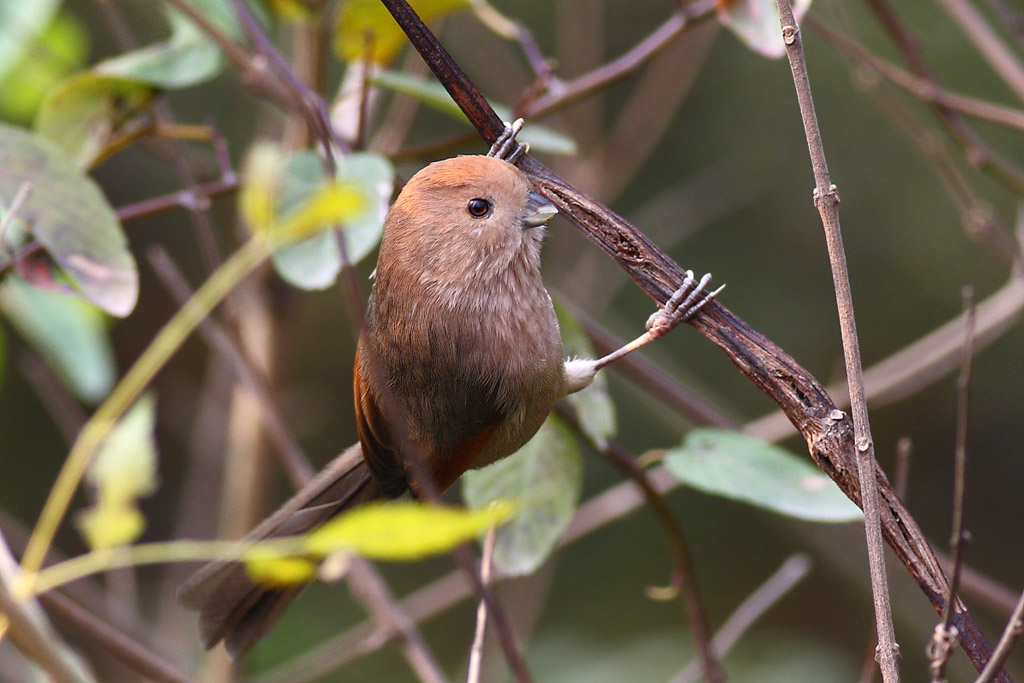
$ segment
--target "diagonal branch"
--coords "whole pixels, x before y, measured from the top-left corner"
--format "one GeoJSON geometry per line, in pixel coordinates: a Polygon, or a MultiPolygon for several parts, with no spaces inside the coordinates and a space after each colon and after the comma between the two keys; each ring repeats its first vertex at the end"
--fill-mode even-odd
{"type": "MultiPolygon", "coordinates": [[[[721,348],[752,382],[777,402],[807,441],[812,458],[856,504],[861,502],[861,491],[857,476],[852,424],[845,413],[839,411],[820,384],[780,348],[741,320],[716,301],[712,301],[688,322],[702,334],[721,348]]],[[[558,210],[625,269],[641,289],[659,303],[665,302],[684,280],[685,272],[635,227],[613,211],[571,186],[526,154],[519,162],[520,168],[530,176],[538,190],[556,204],[558,210]]],[[[382,0],[432,70],[485,140],[492,143],[503,130],[503,123],[458,65],[451,58],[405,0],[382,0]]],[[[883,535],[937,610],[943,610],[946,579],[919,527],[893,490],[882,470],[874,467],[879,489],[883,535]]],[[[992,650],[965,607],[957,601],[954,621],[963,636],[963,646],[976,667],[981,669],[992,650]]]]}

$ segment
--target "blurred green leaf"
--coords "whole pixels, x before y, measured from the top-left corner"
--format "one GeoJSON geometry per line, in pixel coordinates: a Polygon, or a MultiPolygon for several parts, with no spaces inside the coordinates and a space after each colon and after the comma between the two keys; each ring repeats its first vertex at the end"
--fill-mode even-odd
{"type": "MultiPolygon", "coordinates": [[[[385,158],[371,153],[355,153],[342,158],[336,173],[338,181],[353,183],[362,187],[366,195],[364,210],[348,220],[341,234],[346,246],[347,257],[351,263],[357,263],[371,253],[380,240],[392,190],[394,174],[390,162],[385,158]]],[[[278,273],[291,284],[304,289],[323,289],[334,283],[343,263],[336,235],[332,232],[323,232],[301,242],[273,251],[273,260],[278,273]]],[[[307,151],[295,155],[289,159],[287,171],[283,179],[281,194],[281,205],[284,212],[300,203],[324,181],[325,175],[322,159],[313,152],[307,151]]]]}
{"type": "Polygon", "coordinates": [[[26,180],[32,184],[32,193],[20,215],[29,223],[32,234],[74,282],[83,297],[115,316],[127,316],[134,307],[138,293],[138,276],[135,261],[129,250],[118,220],[99,187],[50,143],[21,129],[0,125],[0,196],[9,203],[26,180]]]}
{"type": "Polygon", "coordinates": [[[133,135],[138,129],[138,115],[153,99],[156,90],[142,82],[85,72],[65,80],[51,91],[41,105],[35,123],[37,133],[61,148],[78,168],[87,169],[94,165],[113,141],[133,135]]]}
{"type": "MultiPolygon", "coordinates": [[[[730,30],[753,51],[765,57],[776,59],[785,55],[785,45],[782,37],[780,19],[776,0],[720,0],[717,4],[719,22],[730,30]]],[[[798,22],[803,18],[810,6],[812,0],[795,0],[793,4],[794,14],[798,22]]]]}
{"type": "MultiPolygon", "coordinates": [[[[601,448],[606,447],[608,440],[616,434],[617,426],[615,407],[608,392],[607,377],[603,372],[598,372],[590,386],[567,396],[566,399],[576,414],[581,430],[601,448]]],[[[587,358],[595,358],[595,352],[585,331],[568,308],[556,301],[555,306],[565,350],[568,355],[587,358]]]]}
{"type": "Polygon", "coordinates": [[[389,160],[382,156],[370,153],[354,153],[345,157],[340,163],[336,173],[337,180],[343,182],[357,182],[362,184],[369,201],[363,213],[349,220],[342,234],[345,241],[347,256],[351,263],[359,263],[376,248],[380,241],[394,186],[394,170],[389,160]]]}
{"type": "Polygon", "coordinates": [[[133,542],[145,529],[145,519],[136,507],[138,498],[151,495],[158,488],[157,457],[154,433],[155,423],[155,401],[151,393],[142,397],[124,416],[112,430],[88,468],[86,478],[96,492],[96,504],[78,515],[80,529],[93,549],[112,547],[133,542]]]}
{"type": "MultiPolygon", "coordinates": [[[[455,119],[468,124],[468,119],[440,83],[395,71],[382,71],[370,77],[371,84],[415,98],[424,104],[455,119]]],[[[533,151],[562,155],[574,155],[577,151],[576,143],[572,138],[547,127],[528,122],[517,138],[522,142],[529,143],[533,151]]],[[[503,121],[512,121],[512,110],[505,106],[496,104],[492,107],[503,121]]]]}
{"type": "MultiPolygon", "coordinates": [[[[344,0],[335,25],[334,46],[335,52],[343,61],[360,61],[367,58],[379,64],[386,64],[393,61],[407,41],[406,36],[385,7],[377,0],[344,0]]],[[[425,23],[454,12],[467,9],[472,5],[471,0],[410,0],[410,6],[425,23]]]]}
{"type": "Polygon", "coordinates": [[[462,543],[475,538],[492,526],[504,522],[513,514],[516,506],[504,501],[473,511],[463,509],[408,501],[371,503],[361,506],[334,519],[309,535],[303,545],[305,551],[321,557],[337,552],[349,552],[371,559],[391,561],[409,561],[447,552],[462,543]]]}
{"type": "Polygon", "coordinates": [[[468,471],[462,477],[463,498],[472,509],[485,509],[495,500],[517,500],[518,513],[510,522],[498,529],[493,561],[502,572],[512,575],[530,574],[547,559],[574,515],[582,490],[582,459],[576,439],[566,424],[555,416],[550,416],[533,438],[513,455],[481,469],[468,471]]]}
{"type": "MultiPolygon", "coordinates": [[[[87,30],[75,16],[66,12],[61,12],[54,17],[52,21],[5,77],[0,77],[0,115],[9,120],[21,122],[31,121],[45,97],[52,87],[68,74],[84,65],[89,53],[89,36],[87,30]]],[[[4,31],[2,17],[0,19],[0,33],[4,31]]],[[[21,2],[27,6],[35,4],[30,2],[21,2]]],[[[0,8],[0,18],[4,10],[0,8]]]]}
{"type": "Polygon", "coordinates": [[[244,562],[246,572],[252,580],[261,585],[269,586],[282,587],[308,583],[315,578],[317,571],[317,564],[309,559],[285,555],[268,548],[257,545],[246,551],[244,562]]]}
{"type": "Polygon", "coordinates": [[[351,154],[340,160],[334,183],[328,180],[320,156],[309,150],[288,154],[273,145],[261,145],[251,154],[240,199],[242,213],[251,226],[260,226],[259,233],[273,235],[276,241],[283,235],[290,235],[289,243],[273,247],[273,262],[279,274],[288,282],[303,289],[322,289],[334,284],[342,262],[337,236],[330,228],[341,227],[349,259],[353,264],[366,257],[379,242],[393,184],[393,171],[389,161],[378,155],[366,153],[351,154]],[[301,240],[310,230],[315,233],[301,240]]]}
{"type": "Polygon", "coordinates": [[[0,0],[0,84],[4,81],[9,73],[14,69],[25,56],[30,47],[41,37],[50,24],[60,5],[60,0],[0,0]]]}
{"type": "MultiPolygon", "coordinates": [[[[165,8],[172,33],[167,40],[138,49],[101,62],[94,67],[97,73],[145,82],[153,86],[166,89],[186,88],[201,83],[216,76],[223,69],[223,58],[219,48],[198,29],[188,18],[171,8],[165,8]]],[[[233,38],[241,38],[241,32],[229,0],[190,0],[190,4],[194,6],[215,26],[233,38]]]]}
{"type": "Polygon", "coordinates": [[[274,232],[275,238],[289,244],[293,244],[337,226],[341,226],[367,210],[368,198],[361,185],[342,181],[333,181],[318,189],[298,208],[281,218],[274,232]]]}
{"type": "Polygon", "coordinates": [[[664,462],[671,472],[685,484],[704,492],[744,502],[780,514],[810,521],[834,523],[861,520],[861,510],[846,497],[829,477],[808,462],[776,446],[738,433],[715,429],[695,429],[688,434],[682,446],[667,450],[664,462]]]}
{"type": "Polygon", "coordinates": [[[38,350],[76,396],[91,404],[97,403],[109,393],[116,378],[115,360],[104,315],[93,305],[77,297],[34,287],[12,273],[0,283],[0,309],[25,339],[38,350]]]}

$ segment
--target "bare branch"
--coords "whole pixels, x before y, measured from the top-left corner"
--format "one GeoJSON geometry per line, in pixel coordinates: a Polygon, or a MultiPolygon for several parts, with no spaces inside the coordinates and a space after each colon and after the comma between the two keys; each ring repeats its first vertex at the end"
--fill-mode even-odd
{"type": "MultiPolygon", "coordinates": [[[[470,652],[466,683],[479,683],[483,656],[483,649],[485,640],[487,617],[487,605],[484,600],[480,600],[477,609],[475,630],[470,652]]],[[[485,585],[489,585],[491,578],[492,562],[496,538],[497,527],[492,525],[485,538],[480,569],[480,580],[485,585]]]]}
{"type": "Polygon", "coordinates": [[[421,681],[425,683],[443,683],[447,680],[425,642],[415,623],[398,605],[385,582],[371,563],[359,557],[351,557],[347,576],[350,590],[353,595],[381,627],[400,636],[403,654],[421,681]]]}
{"type": "MultiPolygon", "coordinates": [[[[231,337],[212,317],[208,317],[199,324],[199,332],[212,348],[226,359],[241,383],[255,398],[265,423],[268,435],[275,445],[281,457],[281,463],[296,491],[312,478],[314,471],[307,457],[286,425],[273,401],[266,381],[250,363],[231,337]]],[[[164,285],[179,305],[183,305],[193,294],[180,271],[165,250],[158,246],[153,246],[148,253],[150,264],[164,285]]]]}
{"type": "Polygon", "coordinates": [[[562,82],[557,90],[516,108],[523,117],[532,118],[539,117],[579,100],[629,75],[641,67],[681,34],[695,22],[715,15],[715,0],[698,0],[678,9],[662,24],[625,54],[618,58],[570,81],[562,82]]]}
{"type": "MultiPolygon", "coordinates": [[[[812,566],[810,559],[804,554],[795,554],[788,557],[779,568],[757,589],[746,598],[728,618],[712,639],[711,648],[721,658],[733,647],[747,630],[766,612],[777,603],[800,581],[808,574],[812,566]]],[[[696,683],[699,679],[699,669],[695,661],[684,669],[673,679],[673,683],[696,683]]]]}
{"type": "Polygon", "coordinates": [[[794,17],[790,0],[777,0],[785,42],[795,85],[816,182],[814,197],[825,231],[837,299],[853,418],[862,505],[864,512],[871,580],[879,642],[878,655],[884,682],[893,683],[899,681],[898,664],[899,652],[894,633],[886,572],[874,453],[864,390],[860,353],[845,253],[843,249],[838,210],[839,194],[830,179],[815,111],[799,28],[794,17]]]}
{"type": "Polygon", "coordinates": [[[1015,643],[1024,632],[1024,593],[1022,593],[1008,622],[992,656],[975,683],[992,683],[1000,673],[1008,658],[1015,643]]]}

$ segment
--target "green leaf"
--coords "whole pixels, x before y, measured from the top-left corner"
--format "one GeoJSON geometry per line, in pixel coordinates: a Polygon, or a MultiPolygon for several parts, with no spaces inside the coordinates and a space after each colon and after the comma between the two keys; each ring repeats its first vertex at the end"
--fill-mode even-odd
{"type": "Polygon", "coordinates": [[[323,289],[334,283],[343,263],[336,234],[328,229],[343,224],[342,234],[350,262],[355,263],[366,257],[379,242],[393,185],[393,171],[389,162],[379,155],[363,153],[349,155],[341,160],[333,184],[328,181],[321,158],[310,150],[288,155],[276,147],[260,145],[251,155],[240,200],[243,216],[263,234],[294,234],[312,229],[320,231],[304,240],[273,247],[273,262],[279,274],[288,282],[303,289],[323,289]],[[342,199],[341,212],[333,211],[323,212],[332,199],[342,199]]]}
{"type": "Polygon", "coordinates": [[[20,215],[29,222],[32,234],[74,282],[83,297],[115,316],[127,316],[134,307],[138,293],[138,272],[117,218],[98,186],[78,169],[74,168],[65,156],[48,142],[17,128],[0,125],[0,197],[9,203],[26,180],[32,184],[32,192],[20,215]]]}
{"type": "Polygon", "coordinates": [[[502,502],[474,511],[409,501],[372,503],[361,506],[330,521],[307,537],[302,547],[308,552],[321,557],[337,552],[349,552],[371,559],[391,561],[410,561],[447,552],[460,544],[477,537],[493,525],[502,523],[512,515],[515,508],[511,503],[502,502]]]}
{"type": "Polygon", "coordinates": [[[368,199],[361,185],[342,181],[335,181],[324,185],[307,198],[301,206],[281,218],[274,231],[274,238],[288,244],[293,244],[319,233],[343,224],[366,212],[368,199]]]}
{"type": "Polygon", "coordinates": [[[274,550],[256,545],[247,551],[244,558],[244,564],[246,572],[253,581],[261,585],[275,587],[285,587],[309,583],[316,577],[317,569],[317,564],[309,559],[282,554],[274,550]]]}
{"type": "Polygon", "coordinates": [[[89,546],[94,549],[107,548],[132,543],[145,529],[145,519],[137,507],[137,499],[154,493],[158,486],[156,449],[154,436],[155,418],[155,401],[151,395],[144,395],[124,416],[113,429],[90,464],[85,477],[96,492],[96,504],[78,514],[77,523],[89,546]]]}
{"type": "Polygon", "coordinates": [[[77,297],[33,287],[14,274],[7,276],[0,286],[0,308],[23,337],[38,350],[76,396],[91,404],[97,403],[109,393],[116,378],[115,360],[104,315],[93,305],[77,297]]]}
{"type": "Polygon", "coordinates": [[[349,220],[343,233],[349,263],[358,263],[371,253],[379,244],[394,187],[394,170],[389,160],[382,156],[370,153],[354,153],[345,157],[341,162],[336,173],[337,180],[344,182],[361,183],[369,199],[368,203],[363,213],[349,220]]]}
{"type": "MultiPolygon", "coordinates": [[[[785,55],[785,45],[782,37],[780,19],[776,0],[719,0],[717,7],[719,21],[752,50],[765,57],[776,59],[785,55]]],[[[811,0],[795,0],[793,7],[795,18],[799,22],[809,9],[811,0]]]]}
{"type": "MultiPolygon", "coordinates": [[[[455,119],[468,124],[468,120],[458,106],[440,83],[395,71],[382,71],[370,77],[371,84],[417,99],[428,106],[455,119]]],[[[517,138],[522,142],[529,143],[533,151],[562,155],[574,155],[577,151],[576,143],[572,138],[547,127],[528,122],[517,138]]],[[[502,120],[512,121],[512,110],[501,105],[493,105],[494,110],[502,120]]]]}
{"type": "Polygon", "coordinates": [[[78,168],[87,169],[94,165],[113,141],[134,135],[139,130],[139,115],[153,99],[156,90],[142,82],[84,72],[67,79],[52,89],[40,107],[35,123],[37,133],[61,148],[78,168]]]}
{"type": "MultiPolygon", "coordinates": [[[[166,89],[184,88],[204,82],[216,76],[223,69],[223,58],[219,48],[211,41],[187,17],[168,7],[167,14],[171,29],[171,35],[167,40],[138,49],[104,61],[94,67],[97,73],[145,82],[153,86],[166,89]]],[[[229,0],[191,0],[190,4],[194,5],[211,23],[234,39],[242,36],[229,0]]]]}
{"type": "Polygon", "coordinates": [[[695,429],[688,434],[682,446],[667,450],[664,463],[684,484],[705,492],[743,502],[784,515],[810,521],[837,523],[861,519],[861,511],[846,497],[829,477],[808,462],[778,447],[738,433],[714,429],[695,429]]]}
{"type": "MultiPolygon", "coordinates": [[[[341,7],[335,26],[334,47],[336,53],[343,61],[360,61],[367,58],[379,64],[386,64],[393,61],[407,41],[406,36],[385,7],[377,0],[346,0],[341,7]]],[[[472,0],[411,0],[409,5],[426,24],[444,15],[470,8],[472,0]]]]}
{"type": "Polygon", "coordinates": [[[567,424],[551,415],[532,439],[513,455],[481,469],[466,472],[462,478],[463,498],[472,509],[485,509],[494,500],[511,499],[518,501],[518,514],[509,523],[498,529],[493,561],[502,572],[512,575],[530,574],[548,558],[574,515],[582,490],[582,458],[577,443],[567,424]]]}
{"type": "MultiPolygon", "coordinates": [[[[57,14],[43,32],[29,47],[12,69],[0,78],[0,113],[8,120],[22,122],[31,121],[44,98],[54,85],[67,75],[84,64],[89,52],[89,38],[87,29],[73,14],[62,12],[57,14]]],[[[0,0],[0,34],[4,31],[3,8],[4,3],[0,0]]],[[[38,3],[22,2],[21,6],[31,6],[38,3]]]]}
{"type": "MultiPolygon", "coordinates": [[[[582,431],[601,448],[606,447],[608,440],[616,434],[617,424],[615,408],[608,392],[607,379],[605,373],[599,372],[595,376],[591,385],[566,397],[567,401],[575,412],[582,431]]],[[[564,347],[568,355],[589,358],[595,358],[595,352],[585,331],[567,307],[555,301],[555,309],[559,322],[564,347]]]]}
{"type": "Polygon", "coordinates": [[[47,26],[49,26],[61,3],[60,0],[0,0],[0,82],[3,82],[11,71],[16,68],[31,47],[43,34],[47,26]]]}

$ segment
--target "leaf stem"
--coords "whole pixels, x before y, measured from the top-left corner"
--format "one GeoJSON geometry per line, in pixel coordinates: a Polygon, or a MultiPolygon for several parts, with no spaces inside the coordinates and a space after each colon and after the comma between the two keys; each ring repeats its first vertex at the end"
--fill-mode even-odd
{"type": "Polygon", "coordinates": [[[31,589],[33,594],[41,594],[73,581],[98,573],[118,568],[174,562],[199,561],[225,561],[238,559],[255,547],[279,552],[284,555],[295,554],[301,550],[301,537],[283,537],[261,541],[257,546],[238,541],[212,540],[184,540],[150,543],[95,550],[48,567],[33,575],[31,589]]]}
{"type": "MultiPolygon", "coordinates": [[[[119,419],[202,320],[241,281],[266,259],[269,253],[269,246],[261,240],[251,239],[220,266],[181,309],[169,320],[83,428],[71,449],[45,504],[38,523],[33,531],[21,564],[23,571],[30,575],[40,569],[58,528],[92,457],[119,419]]],[[[20,587],[26,592],[31,592],[33,586],[29,583],[20,587]]]]}

